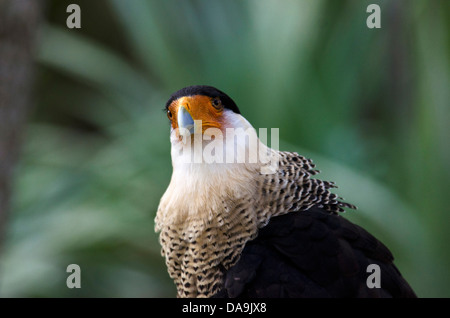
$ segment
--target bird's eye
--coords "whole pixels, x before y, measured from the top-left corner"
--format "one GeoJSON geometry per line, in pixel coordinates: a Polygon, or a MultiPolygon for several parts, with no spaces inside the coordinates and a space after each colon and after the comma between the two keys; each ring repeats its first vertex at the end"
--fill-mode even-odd
{"type": "Polygon", "coordinates": [[[219,98],[215,98],[212,100],[212,104],[214,107],[215,108],[219,110],[221,110],[223,107],[221,100],[219,98]]]}
{"type": "Polygon", "coordinates": [[[173,116],[171,111],[169,110],[167,110],[167,117],[170,119],[172,119],[172,115],[173,116]]]}

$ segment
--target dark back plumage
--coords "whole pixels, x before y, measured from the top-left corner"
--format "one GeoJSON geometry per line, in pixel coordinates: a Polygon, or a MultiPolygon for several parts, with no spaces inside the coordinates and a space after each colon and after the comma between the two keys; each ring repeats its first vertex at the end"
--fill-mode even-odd
{"type": "Polygon", "coordinates": [[[416,297],[414,292],[393,263],[393,256],[386,246],[362,228],[354,224],[337,214],[331,214],[316,206],[306,211],[290,213],[272,218],[268,225],[260,230],[257,238],[247,243],[238,262],[224,274],[224,287],[216,297],[262,297],[266,298],[289,297],[309,298],[348,297],[416,297]],[[377,264],[380,268],[381,288],[369,288],[366,283],[369,274],[366,270],[369,264],[377,264]]]}

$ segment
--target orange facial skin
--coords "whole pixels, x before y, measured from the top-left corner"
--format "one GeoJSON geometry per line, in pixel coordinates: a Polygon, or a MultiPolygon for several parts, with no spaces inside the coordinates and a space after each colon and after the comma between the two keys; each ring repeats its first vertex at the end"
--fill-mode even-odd
{"type": "Polygon", "coordinates": [[[181,106],[185,107],[194,121],[201,120],[202,122],[202,134],[209,128],[216,128],[223,131],[224,129],[223,116],[222,118],[224,108],[219,98],[213,98],[201,95],[196,95],[192,96],[185,96],[175,100],[169,105],[167,115],[171,122],[171,125],[174,130],[178,128],[178,121],[177,119],[178,111],[181,106]]]}

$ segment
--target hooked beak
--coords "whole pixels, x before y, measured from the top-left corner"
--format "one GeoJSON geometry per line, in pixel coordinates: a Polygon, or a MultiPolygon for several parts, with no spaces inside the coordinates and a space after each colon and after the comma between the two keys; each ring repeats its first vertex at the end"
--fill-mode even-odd
{"type": "Polygon", "coordinates": [[[193,118],[184,106],[180,106],[178,112],[178,117],[177,119],[178,123],[178,127],[180,130],[180,134],[183,135],[187,134],[187,130],[190,134],[194,134],[194,129],[195,127],[193,118]]]}

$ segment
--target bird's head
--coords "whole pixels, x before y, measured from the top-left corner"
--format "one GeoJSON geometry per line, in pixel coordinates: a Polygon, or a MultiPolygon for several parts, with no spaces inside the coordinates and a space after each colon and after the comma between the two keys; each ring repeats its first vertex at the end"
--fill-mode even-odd
{"type": "Polygon", "coordinates": [[[261,142],[251,124],[242,116],[236,103],[225,93],[211,86],[197,85],[183,88],[172,94],[166,104],[165,110],[169,119],[171,127],[172,159],[174,170],[177,166],[187,167],[183,164],[202,163],[213,163],[205,170],[210,172],[210,168],[224,167],[228,170],[233,167],[238,168],[243,165],[221,165],[238,163],[259,168],[270,163],[270,168],[266,173],[273,173],[276,166],[272,151],[261,142]]]}
{"type": "Polygon", "coordinates": [[[240,115],[240,111],[235,102],[227,95],[223,92],[211,86],[197,85],[183,88],[172,94],[166,104],[165,110],[170,121],[172,131],[180,138],[187,133],[194,134],[194,133],[211,134],[215,129],[219,129],[224,135],[227,128],[236,128],[236,125],[244,118],[240,115]]]}

